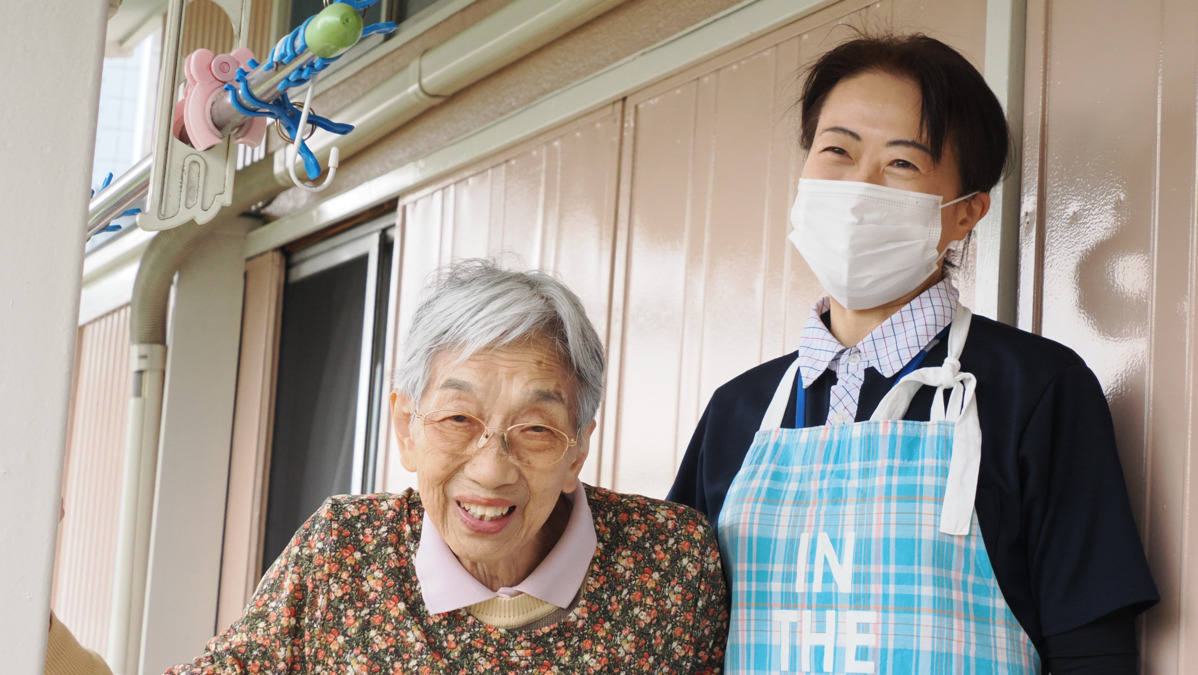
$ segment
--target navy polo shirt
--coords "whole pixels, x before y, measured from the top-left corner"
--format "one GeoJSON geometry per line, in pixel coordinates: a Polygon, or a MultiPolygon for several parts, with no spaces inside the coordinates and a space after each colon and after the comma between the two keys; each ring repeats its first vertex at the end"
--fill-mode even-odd
{"type": "MultiPolygon", "coordinates": [[[[982,438],[981,461],[975,504],[980,529],[998,583],[1016,618],[1043,655],[1044,637],[1066,633],[1114,613],[1133,614],[1159,601],[1130,509],[1107,402],[1095,376],[1076,353],[1056,342],[974,315],[961,358],[961,370],[974,374],[982,438]]],[[[791,354],[751,369],[716,390],[693,435],[668,499],[702,510],[715,528],[727,490],[739,469],[783,373],[797,355],[791,354]]],[[[894,382],[871,367],[865,373],[856,420],[867,420],[894,382]]],[[[806,391],[806,420],[826,420],[835,373],[826,370],[806,391]]],[[[927,421],[934,389],[925,386],[915,396],[904,419],[927,421]]],[[[922,366],[940,366],[946,357],[947,340],[931,348],[922,366]]],[[[796,398],[793,389],[783,425],[794,426],[796,398]]]]}

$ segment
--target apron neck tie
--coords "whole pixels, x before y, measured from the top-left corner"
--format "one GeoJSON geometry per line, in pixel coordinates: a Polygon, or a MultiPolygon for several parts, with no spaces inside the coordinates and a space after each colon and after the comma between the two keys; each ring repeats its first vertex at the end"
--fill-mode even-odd
{"type": "Polygon", "coordinates": [[[904,416],[915,393],[925,385],[937,388],[929,414],[930,422],[948,421],[955,424],[948,478],[941,511],[940,532],[956,536],[965,536],[970,531],[980,465],[981,434],[975,395],[976,379],[973,374],[960,371],[960,357],[972,318],[971,310],[959,304],[948,338],[948,353],[943,364],[913,371],[893,386],[874,411],[871,420],[895,420],[904,416]],[[950,391],[946,404],[943,394],[945,390],[950,391]]]}
{"type": "MultiPolygon", "coordinates": [[[[965,305],[959,304],[949,331],[946,359],[941,365],[916,369],[896,382],[871,415],[871,421],[900,420],[904,417],[916,392],[925,385],[937,388],[929,413],[929,422],[954,422],[954,433],[949,468],[948,480],[942,505],[940,532],[956,536],[968,535],[970,531],[980,464],[981,434],[975,398],[976,379],[973,373],[960,372],[960,359],[973,314],[965,305]],[[949,393],[946,403],[943,393],[946,389],[949,393]]],[[[785,372],[762,420],[760,430],[780,429],[791,390],[797,378],[798,362],[797,357],[785,372]]]]}

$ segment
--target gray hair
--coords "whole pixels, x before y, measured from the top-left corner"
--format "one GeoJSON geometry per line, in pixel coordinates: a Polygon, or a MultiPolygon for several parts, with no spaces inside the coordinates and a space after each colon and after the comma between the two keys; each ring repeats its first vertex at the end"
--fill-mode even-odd
{"type": "Polygon", "coordinates": [[[457,350],[463,360],[482,350],[499,347],[534,337],[544,337],[553,342],[564,367],[574,376],[576,393],[575,408],[577,431],[581,431],[594,417],[602,397],[606,362],[603,346],[578,297],[560,281],[545,273],[534,271],[521,272],[505,269],[492,260],[466,259],[444,267],[425,290],[423,301],[415,313],[403,346],[394,377],[395,388],[418,405],[430,378],[433,359],[443,350],[457,350]]]}

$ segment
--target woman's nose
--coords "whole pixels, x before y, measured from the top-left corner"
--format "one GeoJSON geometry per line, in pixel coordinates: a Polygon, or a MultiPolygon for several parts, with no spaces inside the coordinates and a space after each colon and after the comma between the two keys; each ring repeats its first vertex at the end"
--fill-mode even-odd
{"type": "Polygon", "coordinates": [[[468,477],[481,485],[501,485],[513,482],[518,475],[519,469],[513,457],[505,445],[502,432],[487,432],[480,439],[473,455],[464,469],[468,477]]]}

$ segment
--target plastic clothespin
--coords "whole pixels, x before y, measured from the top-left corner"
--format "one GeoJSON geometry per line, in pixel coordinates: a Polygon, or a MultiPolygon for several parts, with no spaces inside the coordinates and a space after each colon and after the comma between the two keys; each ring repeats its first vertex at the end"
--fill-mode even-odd
{"type": "Polygon", "coordinates": [[[315,95],[315,87],[317,76],[312,76],[302,111],[295,132],[292,144],[289,148],[287,155],[290,176],[296,187],[311,192],[318,192],[327,188],[331,183],[339,166],[339,149],[334,146],[330,151],[328,173],[323,182],[317,185],[312,185],[300,180],[296,173],[296,161],[299,157],[301,146],[303,142],[302,131],[307,127],[311,106],[311,102],[315,95]]]}

